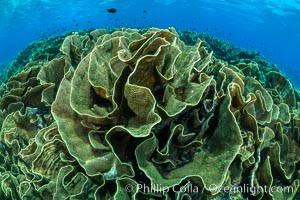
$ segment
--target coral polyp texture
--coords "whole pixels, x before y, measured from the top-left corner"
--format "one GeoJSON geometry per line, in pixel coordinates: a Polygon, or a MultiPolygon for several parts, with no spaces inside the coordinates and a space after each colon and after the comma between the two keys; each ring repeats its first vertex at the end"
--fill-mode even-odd
{"type": "Polygon", "coordinates": [[[147,30],[121,29],[112,31],[102,30],[94,30],[85,34],[73,33],[66,37],[61,45],[58,53],[49,57],[26,63],[22,71],[8,79],[0,88],[0,122],[2,126],[0,134],[1,143],[0,162],[1,199],[183,199],[293,199],[300,195],[300,125],[299,96],[290,83],[273,65],[263,60],[259,55],[236,48],[226,55],[231,46],[205,35],[183,32],[178,33],[172,28],[164,30],[152,28],[147,30]]]}

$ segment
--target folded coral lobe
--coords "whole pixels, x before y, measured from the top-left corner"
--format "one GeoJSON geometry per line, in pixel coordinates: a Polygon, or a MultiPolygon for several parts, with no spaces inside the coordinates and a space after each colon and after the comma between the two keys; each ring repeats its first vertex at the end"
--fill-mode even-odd
{"type": "Polygon", "coordinates": [[[8,199],[220,199],[224,198],[241,199],[292,199],[299,195],[300,129],[299,95],[288,80],[273,67],[256,54],[230,45],[206,35],[187,32],[178,32],[173,28],[139,30],[126,28],[112,31],[104,30],[96,30],[82,34],[74,33],[66,37],[61,44],[59,53],[50,59],[28,64],[25,70],[10,78],[0,89],[0,122],[2,126],[0,133],[1,144],[0,159],[1,172],[0,176],[1,186],[0,197],[8,199]],[[274,187],[280,188],[285,192],[269,191],[274,187]],[[233,50],[229,53],[224,51],[225,47],[233,50]],[[241,58],[244,54],[247,58],[241,58]]]}

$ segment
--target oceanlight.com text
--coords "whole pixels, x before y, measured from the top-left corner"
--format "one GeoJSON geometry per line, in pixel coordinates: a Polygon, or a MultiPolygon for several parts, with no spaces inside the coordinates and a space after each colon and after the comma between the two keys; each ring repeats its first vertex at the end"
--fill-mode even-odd
{"type": "Polygon", "coordinates": [[[219,193],[217,192],[233,194],[238,193],[249,194],[254,196],[255,195],[259,193],[266,193],[270,194],[279,193],[293,193],[294,189],[292,186],[284,186],[286,187],[278,186],[271,186],[269,187],[265,185],[261,186],[250,186],[249,184],[245,184],[237,186],[224,186],[218,187],[217,185],[211,184],[209,188],[207,189],[214,193],[219,193]]]}

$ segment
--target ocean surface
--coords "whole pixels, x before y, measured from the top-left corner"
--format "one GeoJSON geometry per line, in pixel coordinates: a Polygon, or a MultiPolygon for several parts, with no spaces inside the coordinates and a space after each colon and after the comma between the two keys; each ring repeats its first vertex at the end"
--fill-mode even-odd
{"type": "Polygon", "coordinates": [[[17,54],[21,50],[34,40],[52,35],[56,35],[81,29],[128,27],[132,28],[151,27],[157,27],[161,28],[174,27],[179,30],[185,30],[209,33],[216,37],[229,41],[234,44],[247,49],[257,51],[267,59],[277,65],[282,72],[289,78],[295,87],[300,88],[300,64],[299,60],[300,52],[300,1],[294,0],[247,0],[243,1],[235,0],[197,0],[193,1],[183,0],[155,0],[151,1],[125,0],[121,1],[111,0],[102,1],[88,0],[66,0],[62,1],[54,0],[0,0],[0,63],[2,67],[9,63],[17,54]],[[116,13],[108,13],[109,8],[116,8],[116,13]]]}

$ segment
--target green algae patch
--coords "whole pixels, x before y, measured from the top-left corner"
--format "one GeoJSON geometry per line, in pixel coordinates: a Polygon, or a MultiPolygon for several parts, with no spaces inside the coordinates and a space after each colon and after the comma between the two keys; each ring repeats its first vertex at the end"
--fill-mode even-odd
{"type": "Polygon", "coordinates": [[[30,46],[25,57],[24,52],[5,71],[5,80],[0,89],[0,139],[1,143],[0,160],[0,199],[226,199],[292,199],[300,195],[299,187],[300,179],[300,125],[299,96],[290,83],[272,64],[265,61],[258,54],[249,52],[213,38],[208,35],[185,32],[177,32],[174,28],[164,29],[153,28],[143,30],[125,29],[109,30],[100,29],[59,37],[49,45],[39,45],[43,50],[36,54],[39,42],[30,46]],[[284,192],[270,191],[275,188],[284,192]],[[266,188],[263,192],[260,187],[266,188]]]}

